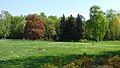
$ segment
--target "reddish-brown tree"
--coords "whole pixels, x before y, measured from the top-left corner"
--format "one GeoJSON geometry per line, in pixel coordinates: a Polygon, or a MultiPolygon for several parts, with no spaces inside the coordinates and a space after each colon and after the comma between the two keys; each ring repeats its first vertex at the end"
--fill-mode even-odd
{"type": "Polygon", "coordinates": [[[29,14],[26,18],[26,20],[24,32],[24,36],[25,38],[34,40],[37,39],[43,39],[44,38],[45,30],[44,21],[36,14],[29,14]]]}

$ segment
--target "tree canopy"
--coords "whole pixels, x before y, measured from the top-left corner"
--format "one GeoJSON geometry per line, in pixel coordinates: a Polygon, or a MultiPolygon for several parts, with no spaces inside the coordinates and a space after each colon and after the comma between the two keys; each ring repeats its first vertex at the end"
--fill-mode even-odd
{"type": "Polygon", "coordinates": [[[88,23],[88,27],[90,30],[89,31],[93,32],[91,33],[93,38],[97,41],[102,40],[104,38],[104,34],[105,35],[109,25],[108,22],[107,18],[104,16],[104,12],[102,11],[101,10],[99,6],[92,6],[90,9],[90,20],[88,21],[89,25],[88,23]]]}
{"type": "Polygon", "coordinates": [[[30,14],[26,17],[25,28],[24,33],[24,37],[28,39],[34,39],[32,40],[39,39],[43,39],[44,38],[45,30],[44,21],[36,14],[30,14]]]}
{"type": "Polygon", "coordinates": [[[105,12],[103,12],[99,6],[95,5],[93,6],[91,6],[89,10],[90,11],[89,15],[90,19],[86,20],[82,14],[80,15],[78,12],[78,16],[77,14],[75,18],[73,15],[67,16],[63,15],[62,17],[58,17],[54,15],[47,16],[44,12],[42,12],[38,14],[32,14],[26,15],[14,16],[7,11],[1,11],[0,16],[0,38],[21,39],[23,38],[28,39],[33,39],[31,40],[40,39],[48,40],[61,41],[78,41],[87,39],[90,40],[94,40],[98,41],[105,40],[119,40],[120,36],[120,12],[116,11],[117,10],[110,9],[105,12]]]}

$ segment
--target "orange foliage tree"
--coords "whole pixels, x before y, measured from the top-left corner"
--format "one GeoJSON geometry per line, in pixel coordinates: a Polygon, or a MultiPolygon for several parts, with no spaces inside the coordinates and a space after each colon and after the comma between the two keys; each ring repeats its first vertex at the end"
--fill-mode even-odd
{"type": "Polygon", "coordinates": [[[25,26],[24,31],[24,36],[25,38],[34,40],[37,39],[43,39],[44,38],[45,30],[44,21],[36,14],[29,14],[26,18],[25,26]]]}

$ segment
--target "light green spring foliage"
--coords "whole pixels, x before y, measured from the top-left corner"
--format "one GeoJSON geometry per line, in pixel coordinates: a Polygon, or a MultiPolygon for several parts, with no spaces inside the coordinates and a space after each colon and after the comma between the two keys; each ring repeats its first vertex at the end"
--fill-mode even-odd
{"type": "Polygon", "coordinates": [[[5,10],[1,11],[0,18],[0,36],[3,37],[4,35],[9,36],[11,31],[10,32],[11,20],[12,15],[7,11],[3,11],[5,10]]]}
{"type": "Polygon", "coordinates": [[[4,32],[3,34],[3,21],[4,20],[0,19],[0,36],[3,36],[4,32]]]}
{"type": "Polygon", "coordinates": [[[112,36],[114,40],[119,39],[120,35],[120,19],[116,14],[112,20],[112,24],[111,29],[112,36]]]}
{"type": "Polygon", "coordinates": [[[54,28],[55,22],[54,18],[57,18],[54,16],[50,16],[47,18],[46,25],[46,32],[48,33],[46,33],[48,37],[48,39],[52,39],[55,34],[56,36],[55,26],[54,28]]]}
{"type": "Polygon", "coordinates": [[[22,34],[24,31],[25,17],[23,16],[14,16],[13,18],[12,16],[11,22],[12,26],[11,24],[11,32],[10,37],[13,38],[22,38],[22,34]]]}
{"type": "Polygon", "coordinates": [[[57,32],[59,28],[59,25],[60,19],[55,16],[50,16],[46,19],[45,24],[46,28],[45,32],[46,30],[46,36],[49,38],[47,39],[52,39],[55,38],[53,37],[59,33],[57,32]]]}
{"type": "Polygon", "coordinates": [[[109,24],[107,18],[105,17],[103,12],[101,11],[99,6],[92,6],[90,9],[90,21],[87,23],[89,23],[89,27],[88,27],[92,33],[91,33],[93,38],[97,40],[98,41],[103,39],[107,30],[109,26],[109,24]]]}
{"type": "Polygon", "coordinates": [[[113,39],[112,36],[111,28],[112,24],[112,20],[116,14],[116,11],[112,9],[106,11],[106,16],[108,20],[109,24],[109,26],[105,36],[106,39],[113,39]]]}

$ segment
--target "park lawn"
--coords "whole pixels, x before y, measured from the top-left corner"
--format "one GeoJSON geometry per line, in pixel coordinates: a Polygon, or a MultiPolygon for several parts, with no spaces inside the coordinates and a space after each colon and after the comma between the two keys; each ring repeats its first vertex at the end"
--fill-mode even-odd
{"type": "Polygon", "coordinates": [[[109,51],[113,52],[117,52],[120,51],[120,41],[106,41],[96,42],[92,41],[82,42],[57,42],[45,41],[35,40],[37,41],[21,40],[17,40],[7,39],[5,40],[0,40],[0,68],[31,68],[35,67],[36,68],[40,68],[40,65],[44,63],[50,62],[54,62],[53,60],[56,58],[60,58],[64,60],[65,61],[64,64],[66,64],[70,62],[68,61],[72,61],[74,56],[80,55],[84,53],[85,53],[89,55],[98,55],[109,52],[109,51]]]}

